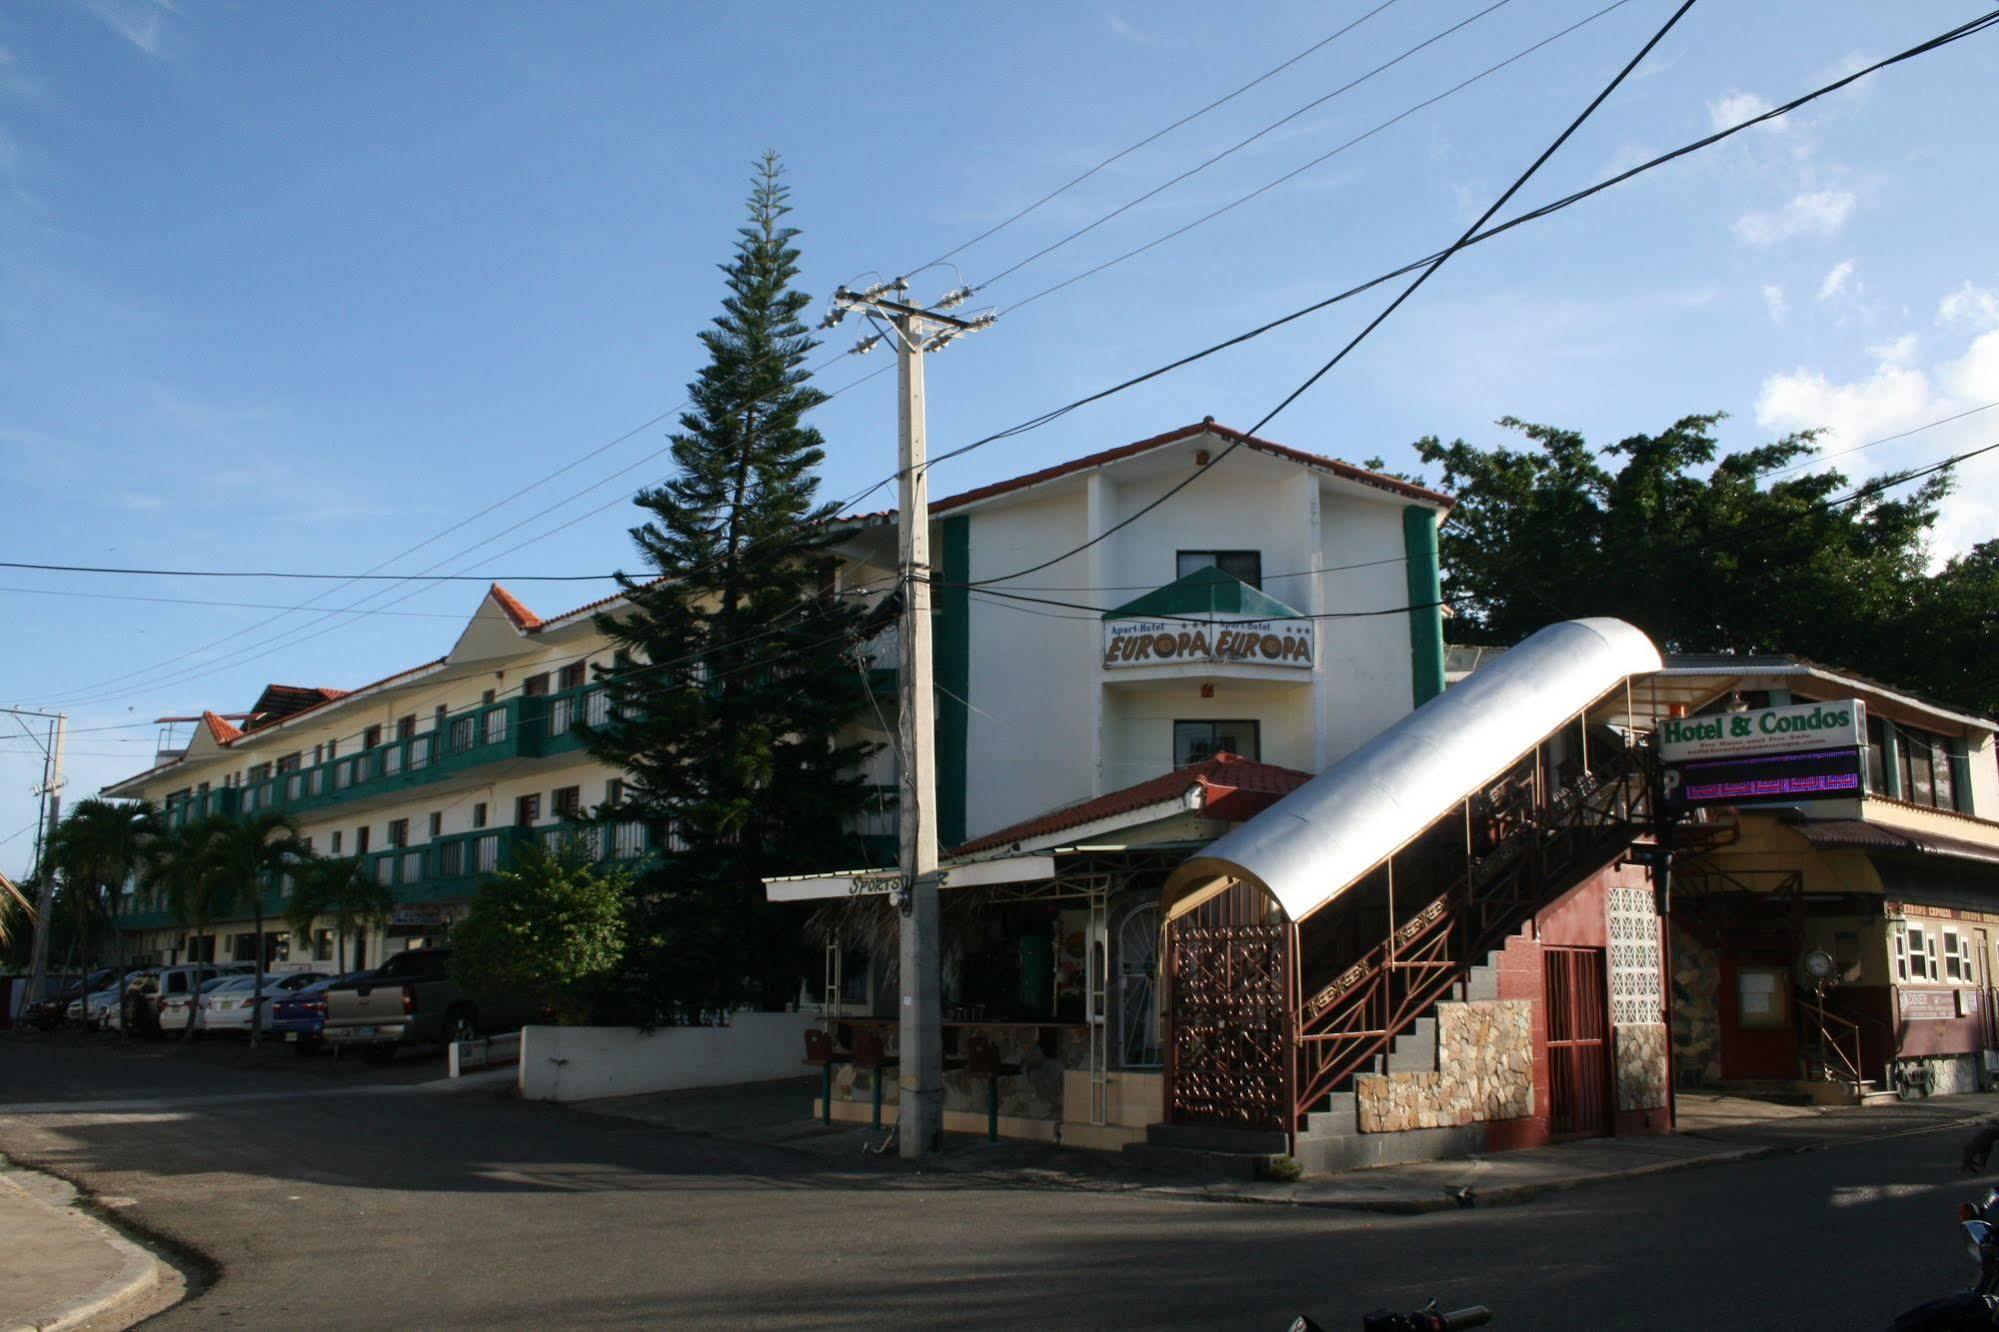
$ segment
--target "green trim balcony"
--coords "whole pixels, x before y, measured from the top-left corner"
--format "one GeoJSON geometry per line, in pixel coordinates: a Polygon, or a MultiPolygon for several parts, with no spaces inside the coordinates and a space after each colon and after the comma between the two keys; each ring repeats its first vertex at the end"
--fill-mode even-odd
{"type": "Polygon", "coordinates": [[[234,788],[217,788],[168,803],[163,812],[164,825],[170,830],[178,830],[210,816],[234,816],[237,812],[241,792],[234,788]]]}

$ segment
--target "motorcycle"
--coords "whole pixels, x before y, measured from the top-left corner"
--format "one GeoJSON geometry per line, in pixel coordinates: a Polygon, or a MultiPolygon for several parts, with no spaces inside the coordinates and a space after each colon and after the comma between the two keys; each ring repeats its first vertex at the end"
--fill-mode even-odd
{"type": "Polygon", "coordinates": [[[1989,1189],[1980,1204],[1964,1203],[1958,1210],[1967,1251],[1979,1268],[1978,1278],[1970,1289],[1921,1304],[1900,1314],[1890,1326],[1892,1332],[1956,1332],[1960,1329],[1999,1329],[1999,1224],[1999,1188],[1989,1189]]]}
{"type": "MultiPolygon", "coordinates": [[[[1452,1311],[1440,1311],[1435,1300],[1422,1309],[1405,1314],[1383,1309],[1364,1315],[1362,1324],[1363,1332],[1449,1332],[1486,1325],[1493,1320],[1491,1312],[1480,1305],[1452,1311]]],[[[1307,1316],[1299,1315],[1290,1326],[1287,1332],[1323,1332],[1322,1328],[1307,1316]]]]}

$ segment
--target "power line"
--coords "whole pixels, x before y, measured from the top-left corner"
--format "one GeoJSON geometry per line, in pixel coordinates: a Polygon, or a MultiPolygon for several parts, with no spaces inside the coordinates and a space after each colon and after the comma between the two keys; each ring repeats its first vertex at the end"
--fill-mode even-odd
{"type": "MultiPolygon", "coordinates": [[[[209,570],[73,565],[0,560],[0,567],[36,571],[106,575],[238,579],[373,581],[410,582],[417,575],[399,575],[328,573],[307,571],[235,570],[209,570]]],[[[504,577],[444,575],[424,576],[426,581],[578,582],[616,580],[616,573],[595,574],[517,574],[504,577]]]]}
{"type": "Polygon", "coordinates": [[[1081,183],[1122,159],[1217,109],[1334,42],[1363,23],[1391,7],[1398,0],[1384,0],[1380,4],[1329,35],[1224,95],[1121,150],[1110,155],[1008,217],[906,274],[912,276],[942,264],[1026,217],[1081,183]]]}
{"type": "Polygon", "coordinates": [[[1877,438],[1831,454],[1816,455],[1806,461],[1762,474],[1769,477],[1782,478],[1887,443],[1906,438],[1999,407],[1999,401],[1994,401],[1893,434],[1877,438]]]}
{"type": "MultiPolygon", "coordinates": [[[[309,605],[289,605],[270,603],[145,596],[133,594],[95,593],[67,589],[0,586],[0,593],[33,595],[69,598],[225,608],[300,611],[323,609],[309,605]]],[[[445,612],[394,611],[382,610],[336,611],[328,610],[327,613],[366,615],[378,614],[409,618],[461,619],[465,617],[445,612]]]]}
{"type": "Polygon", "coordinates": [[[982,291],[1027,266],[1230,156],[1310,111],[1338,97],[1441,40],[1455,33],[1507,4],[1511,0],[1494,0],[1491,4],[1405,50],[1345,84],[1305,104],[1218,153],[1034,252],[972,287],[973,291],[982,291]]]}
{"type": "Polygon", "coordinates": [[[1421,101],[1259,187],[1190,222],[1051,285],[1005,307],[1009,315],[1179,237],[1296,178],[1425,109],[1442,101],[1631,2],[1627,0],[1614,0],[1610,4],[1468,77],[1442,92],[1421,101]]]}
{"type": "MultiPolygon", "coordinates": [[[[1480,232],[1466,245],[1481,243],[1574,206],[1602,192],[1832,94],[1880,70],[1969,37],[1999,22],[1999,13],[1972,20],[1743,121],[1700,138],[1480,232]]],[[[962,456],[993,443],[1037,430],[1073,412],[1260,337],[1424,267],[1445,252],[1439,251],[1401,266],[1209,346],[932,457],[931,466],[962,456]]]]}
{"type": "Polygon", "coordinates": [[[1570,138],[1693,6],[1696,0],[1684,0],[1668,19],[1593,99],[1452,245],[1432,259],[1416,277],[1327,361],[1258,420],[1245,435],[1232,440],[1207,467],[1196,470],[1128,516],[1066,552],[999,577],[977,580],[971,586],[985,586],[1038,572],[1090,548],[1151,513],[1207,473],[1292,404],[1353,351],[1434,275],[1451,257],[1467,246],[1485,225],[1570,138]]]}

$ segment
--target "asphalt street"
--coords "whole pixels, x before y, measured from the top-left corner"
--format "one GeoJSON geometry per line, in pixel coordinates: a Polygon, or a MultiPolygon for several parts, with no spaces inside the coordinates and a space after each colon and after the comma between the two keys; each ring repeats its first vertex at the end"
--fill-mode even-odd
{"type": "Polygon", "coordinates": [[[442,1072],[433,1060],[387,1068],[64,1039],[0,1037],[0,1152],[91,1191],[123,1221],[207,1258],[214,1282],[147,1327],[284,1326],[1061,1327],[1282,1329],[1301,1311],[1338,1330],[1372,1307],[1486,1303],[1504,1328],[1880,1328],[1901,1308],[1963,1285],[1972,1271],[1957,1238],[1954,1205],[1980,1187],[1954,1170],[1961,1133],[1920,1133],[1546,1196],[1526,1204],[1403,1218],[1319,1210],[1175,1201],[1134,1193],[1017,1186],[988,1178],[924,1174],[872,1159],[843,1164],[514,1100],[493,1090],[440,1092],[424,1084],[442,1072]]]}

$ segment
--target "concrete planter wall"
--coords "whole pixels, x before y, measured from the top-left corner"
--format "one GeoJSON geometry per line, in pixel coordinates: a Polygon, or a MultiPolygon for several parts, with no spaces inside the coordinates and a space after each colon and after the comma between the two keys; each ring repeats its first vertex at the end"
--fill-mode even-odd
{"type": "Polygon", "coordinates": [[[772,1080],[803,1075],[804,1031],[819,1021],[812,1013],[739,1013],[727,1027],[668,1027],[646,1032],[633,1028],[527,1026],[521,1032],[518,1089],[524,1100],[566,1101],[772,1080]]]}

